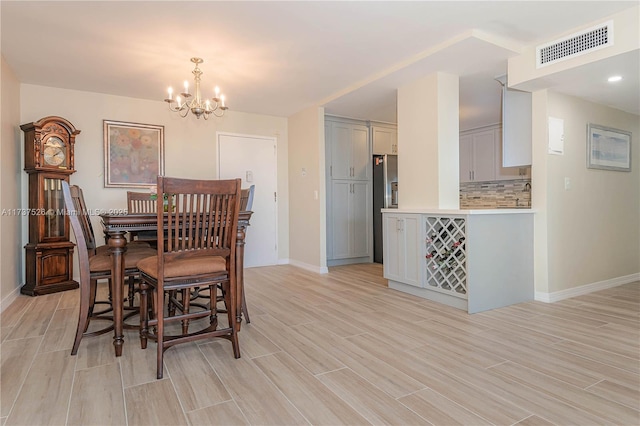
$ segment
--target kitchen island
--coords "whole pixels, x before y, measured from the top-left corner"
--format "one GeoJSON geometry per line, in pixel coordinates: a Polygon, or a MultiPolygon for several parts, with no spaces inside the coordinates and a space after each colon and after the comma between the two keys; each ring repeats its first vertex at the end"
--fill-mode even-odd
{"type": "Polygon", "coordinates": [[[415,210],[401,209],[383,209],[383,241],[384,274],[390,288],[398,290],[474,313],[532,300],[534,296],[533,263],[533,233],[534,211],[529,209],[460,210],[424,209],[415,210]]]}

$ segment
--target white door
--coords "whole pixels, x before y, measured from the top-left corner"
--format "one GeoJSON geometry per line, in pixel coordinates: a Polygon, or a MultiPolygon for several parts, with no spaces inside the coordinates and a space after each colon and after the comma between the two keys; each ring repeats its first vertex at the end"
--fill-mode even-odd
{"type": "Polygon", "coordinates": [[[243,189],[255,184],[252,210],[253,214],[246,235],[244,266],[248,267],[274,265],[278,263],[277,240],[277,173],[276,138],[268,137],[218,133],[217,137],[218,151],[218,175],[219,179],[241,178],[243,189]]]}

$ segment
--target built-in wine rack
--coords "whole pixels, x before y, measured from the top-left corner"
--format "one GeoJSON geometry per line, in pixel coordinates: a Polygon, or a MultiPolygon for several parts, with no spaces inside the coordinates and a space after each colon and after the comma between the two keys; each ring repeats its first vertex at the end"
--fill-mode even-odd
{"type": "Polygon", "coordinates": [[[467,298],[467,286],[466,247],[465,243],[466,235],[466,218],[452,217],[436,217],[426,216],[426,234],[425,238],[426,250],[426,281],[427,287],[462,298],[467,298]]]}

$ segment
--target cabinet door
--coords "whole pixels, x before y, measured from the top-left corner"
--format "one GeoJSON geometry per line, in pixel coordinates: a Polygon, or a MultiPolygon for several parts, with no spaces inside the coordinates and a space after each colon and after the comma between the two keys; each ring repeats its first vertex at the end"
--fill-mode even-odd
{"type": "Polygon", "coordinates": [[[347,181],[332,181],[331,211],[331,219],[332,223],[331,234],[331,239],[333,259],[340,259],[350,257],[349,228],[349,206],[351,195],[351,183],[347,181]]]}
{"type": "Polygon", "coordinates": [[[404,246],[403,255],[403,264],[404,276],[402,282],[418,287],[422,287],[420,276],[421,267],[424,263],[422,254],[420,249],[423,238],[420,215],[405,215],[403,219],[403,237],[402,242],[404,246]]]}
{"type": "Polygon", "coordinates": [[[496,167],[496,180],[508,180],[525,179],[530,178],[530,172],[531,168],[527,166],[523,167],[503,167],[504,159],[503,153],[502,134],[501,129],[496,129],[495,134],[496,167]]]}
{"type": "Polygon", "coordinates": [[[384,214],[383,225],[383,234],[384,242],[383,246],[384,270],[384,277],[391,280],[418,287],[422,287],[421,280],[422,257],[421,246],[422,238],[421,215],[416,214],[396,215],[384,214]]]}
{"type": "Polygon", "coordinates": [[[384,278],[395,281],[402,282],[403,278],[401,267],[404,256],[404,245],[402,242],[402,233],[401,228],[402,224],[402,220],[398,215],[383,214],[383,256],[384,262],[383,264],[384,278]]]}
{"type": "Polygon", "coordinates": [[[331,122],[330,130],[331,158],[331,179],[344,179],[369,180],[371,173],[371,158],[369,146],[369,132],[367,127],[362,125],[335,122],[331,122]]]}
{"type": "Polygon", "coordinates": [[[360,181],[356,181],[351,184],[350,211],[350,217],[349,230],[351,242],[351,248],[350,253],[352,257],[362,257],[369,256],[371,244],[370,237],[371,231],[369,202],[370,190],[370,186],[368,182],[360,181]]]}
{"type": "Polygon", "coordinates": [[[460,136],[459,143],[459,167],[460,181],[461,183],[468,182],[472,181],[472,165],[473,143],[473,137],[470,135],[466,135],[464,136],[460,136]]]}
{"type": "Polygon", "coordinates": [[[371,156],[369,148],[369,143],[368,128],[365,126],[353,125],[351,132],[351,160],[352,174],[350,178],[360,180],[368,180],[371,175],[371,156]]]}
{"type": "Polygon", "coordinates": [[[532,153],[532,93],[509,89],[503,86],[502,116],[504,133],[503,134],[503,166],[512,167],[518,166],[522,167],[531,165],[532,153]]]}
{"type": "Polygon", "coordinates": [[[397,154],[397,130],[390,128],[372,126],[373,154],[383,155],[386,154],[397,154]]]}
{"type": "Polygon", "coordinates": [[[351,158],[352,154],[351,139],[351,125],[335,122],[331,122],[331,138],[330,142],[331,146],[331,179],[350,179],[352,174],[352,169],[351,158]]]}
{"type": "Polygon", "coordinates": [[[495,147],[495,138],[494,129],[473,134],[473,165],[472,180],[477,181],[491,181],[495,179],[495,162],[496,158],[495,147]]]}

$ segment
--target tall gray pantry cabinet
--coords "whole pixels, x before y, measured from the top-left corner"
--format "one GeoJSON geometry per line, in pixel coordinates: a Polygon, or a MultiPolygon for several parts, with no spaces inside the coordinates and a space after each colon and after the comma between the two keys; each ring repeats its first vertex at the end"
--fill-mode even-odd
{"type": "Polygon", "coordinates": [[[372,171],[371,160],[372,156],[370,132],[369,126],[358,121],[326,116],[325,123],[325,144],[327,187],[327,265],[331,266],[372,261],[372,171]]]}

